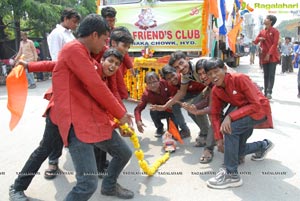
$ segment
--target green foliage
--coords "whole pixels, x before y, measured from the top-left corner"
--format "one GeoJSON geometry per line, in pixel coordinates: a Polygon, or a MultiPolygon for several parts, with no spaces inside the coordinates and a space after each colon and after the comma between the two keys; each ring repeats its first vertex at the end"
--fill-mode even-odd
{"type": "Polygon", "coordinates": [[[2,17],[4,25],[0,27],[0,32],[2,28],[6,34],[8,39],[11,39],[15,37],[19,40],[17,30],[24,30],[29,31],[29,37],[45,37],[46,33],[51,31],[60,20],[60,15],[62,10],[66,7],[75,8],[81,15],[83,17],[90,13],[95,13],[96,7],[95,0],[0,0],[0,17],[2,17]]]}
{"type": "Polygon", "coordinates": [[[300,21],[299,17],[298,19],[286,20],[283,21],[276,27],[280,33],[280,37],[282,38],[287,37],[295,38],[293,39],[297,40],[299,36],[298,35],[298,31],[297,26],[295,26],[293,25],[298,23],[296,22],[299,22],[298,25],[299,25],[300,21]],[[294,27],[295,28],[290,28],[290,27],[294,27]]]}

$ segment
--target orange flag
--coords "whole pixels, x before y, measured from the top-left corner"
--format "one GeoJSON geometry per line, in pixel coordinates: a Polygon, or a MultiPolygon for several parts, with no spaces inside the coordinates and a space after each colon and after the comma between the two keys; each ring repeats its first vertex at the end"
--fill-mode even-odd
{"type": "Polygon", "coordinates": [[[170,132],[176,140],[178,140],[181,144],[185,144],[184,143],[177,128],[176,127],[175,123],[170,119],[169,119],[168,123],[169,125],[168,132],[170,132]]]}
{"type": "Polygon", "coordinates": [[[209,0],[209,8],[208,12],[211,14],[213,14],[215,18],[219,18],[219,17],[218,2],[219,4],[218,0],[209,0]]]}
{"type": "Polygon", "coordinates": [[[13,130],[18,123],[22,116],[24,109],[26,101],[28,89],[28,84],[24,67],[21,65],[17,65],[19,66],[14,67],[8,76],[6,80],[6,84],[8,96],[8,100],[7,107],[8,109],[11,113],[11,119],[9,125],[11,131],[13,130]]]}
{"type": "Polygon", "coordinates": [[[230,48],[233,53],[237,52],[236,51],[236,41],[238,33],[239,32],[241,28],[241,24],[243,20],[241,18],[238,23],[234,26],[232,30],[229,31],[227,35],[228,39],[228,43],[230,48]]]}

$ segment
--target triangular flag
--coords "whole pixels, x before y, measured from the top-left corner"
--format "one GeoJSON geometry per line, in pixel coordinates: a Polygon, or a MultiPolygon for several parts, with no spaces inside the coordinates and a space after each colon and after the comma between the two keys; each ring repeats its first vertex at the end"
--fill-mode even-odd
{"type": "Polygon", "coordinates": [[[174,138],[182,144],[184,144],[184,143],[176,126],[174,122],[173,122],[170,118],[168,122],[169,125],[168,132],[172,134],[174,138]]]}
{"type": "Polygon", "coordinates": [[[218,0],[209,0],[209,6],[208,13],[214,15],[215,18],[218,18],[219,17],[218,4],[218,0]]]}
{"type": "Polygon", "coordinates": [[[236,42],[237,36],[241,28],[241,24],[243,21],[241,18],[238,23],[234,26],[232,30],[229,31],[227,35],[228,39],[228,43],[230,48],[233,53],[237,52],[236,51],[236,42]]]}
{"type": "Polygon", "coordinates": [[[28,84],[24,67],[21,65],[17,65],[19,66],[14,67],[10,73],[7,77],[6,82],[7,91],[8,95],[8,100],[7,107],[8,109],[11,113],[11,119],[9,125],[11,131],[13,130],[18,123],[22,116],[24,109],[26,101],[28,89],[28,84]]]}

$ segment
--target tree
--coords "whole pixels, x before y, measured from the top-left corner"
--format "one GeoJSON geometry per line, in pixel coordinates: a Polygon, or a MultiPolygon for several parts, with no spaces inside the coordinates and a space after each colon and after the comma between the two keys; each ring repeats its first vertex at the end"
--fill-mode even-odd
{"type": "Polygon", "coordinates": [[[46,37],[46,33],[53,29],[54,25],[59,22],[60,18],[60,14],[62,10],[66,7],[71,7],[75,9],[83,16],[96,11],[96,7],[95,0],[1,0],[0,5],[0,35],[2,39],[7,37],[4,31],[6,29],[12,28],[14,30],[15,42],[16,49],[18,49],[20,38],[20,31],[23,30],[30,31],[30,35],[36,37],[46,37]]]}
{"type": "Polygon", "coordinates": [[[289,37],[293,38],[298,39],[298,35],[297,26],[298,26],[300,22],[299,17],[298,19],[286,20],[282,21],[276,28],[279,30],[281,37],[289,37]]]}

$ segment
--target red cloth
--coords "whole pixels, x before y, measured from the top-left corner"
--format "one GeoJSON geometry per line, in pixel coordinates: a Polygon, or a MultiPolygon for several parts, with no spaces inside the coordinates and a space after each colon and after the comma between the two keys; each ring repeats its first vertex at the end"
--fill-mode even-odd
{"type": "MultiPolygon", "coordinates": [[[[141,121],[141,112],[144,110],[148,103],[150,104],[163,105],[169,100],[172,94],[172,90],[170,86],[165,80],[160,80],[160,92],[159,94],[149,90],[146,87],[145,91],[144,91],[140,101],[134,110],[134,113],[136,122],[141,121]]],[[[167,110],[170,112],[171,112],[171,110],[167,110]]]]}
{"type": "Polygon", "coordinates": [[[226,73],[224,81],[226,88],[218,87],[214,86],[211,93],[211,99],[210,104],[212,124],[215,135],[216,140],[224,138],[220,132],[220,128],[221,122],[220,117],[224,104],[225,103],[229,103],[234,106],[238,106],[238,109],[230,113],[229,115],[232,121],[235,121],[248,115],[255,120],[259,120],[267,116],[267,121],[261,124],[256,126],[256,128],[273,128],[270,104],[269,101],[247,75],[235,73],[233,74],[226,73]]]}
{"type": "Polygon", "coordinates": [[[53,106],[52,111],[56,117],[58,127],[64,143],[64,145],[68,146],[68,136],[71,125],[73,125],[77,138],[83,142],[88,143],[94,143],[110,139],[114,128],[111,124],[110,119],[110,115],[118,119],[122,118],[126,112],[125,110],[114,96],[105,83],[99,75],[102,72],[95,73],[95,69],[101,68],[97,62],[91,57],[87,48],[77,40],[74,40],[63,47],[60,54],[60,58],[57,63],[53,72],[53,93],[55,105],[53,106]]]}
{"type": "Polygon", "coordinates": [[[261,64],[272,63],[276,63],[280,61],[280,56],[277,46],[278,48],[279,36],[280,34],[278,30],[272,27],[269,27],[269,29],[265,29],[261,31],[260,32],[254,41],[255,44],[258,44],[260,42],[260,46],[261,50],[260,59],[261,64]],[[267,61],[264,59],[267,53],[268,54],[270,55],[270,59],[271,60],[267,61]],[[259,38],[262,37],[266,39],[264,41],[259,41],[259,38]]]}
{"type": "MultiPolygon", "coordinates": [[[[200,94],[206,87],[205,85],[199,82],[195,81],[190,81],[188,84],[187,93],[196,94],[200,94]]],[[[180,88],[181,86],[181,81],[180,83],[181,77],[181,75],[179,74],[177,74],[179,82],[178,85],[175,86],[173,85],[174,88],[172,96],[174,96],[180,88]]]]}
{"type": "MultiPolygon", "coordinates": [[[[56,62],[57,61],[39,61],[37,62],[29,62],[28,65],[28,71],[31,72],[52,72],[55,66],[56,62]]],[[[44,95],[44,99],[49,100],[49,102],[45,111],[43,115],[43,117],[46,117],[48,111],[50,111],[49,115],[53,123],[56,124],[57,121],[54,116],[50,109],[54,104],[53,98],[52,85],[46,92],[44,95]]]]}
{"type": "Polygon", "coordinates": [[[6,84],[8,96],[8,100],[7,107],[11,113],[11,119],[9,124],[10,130],[13,130],[18,123],[22,116],[25,107],[28,89],[28,84],[24,67],[20,65],[19,65],[12,69],[11,73],[7,76],[6,80],[6,84]]]}

